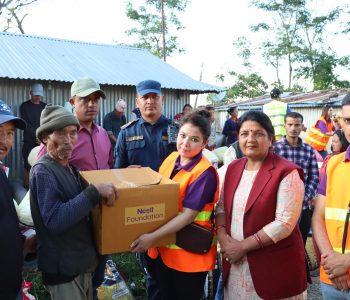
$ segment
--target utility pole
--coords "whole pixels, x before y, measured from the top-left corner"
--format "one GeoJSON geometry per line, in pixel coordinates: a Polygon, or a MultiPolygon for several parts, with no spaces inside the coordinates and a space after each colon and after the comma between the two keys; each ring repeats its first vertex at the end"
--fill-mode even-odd
{"type": "Polygon", "coordinates": [[[159,0],[161,1],[161,5],[162,21],[162,30],[163,46],[163,60],[166,61],[166,50],[165,33],[165,23],[164,6],[164,0],[159,0]]]}
{"type": "MultiPolygon", "coordinates": [[[[204,60],[201,65],[199,80],[200,81],[202,81],[202,74],[203,72],[204,60]]],[[[194,106],[195,110],[197,108],[197,104],[199,95],[197,93],[195,100],[194,106]]]]}

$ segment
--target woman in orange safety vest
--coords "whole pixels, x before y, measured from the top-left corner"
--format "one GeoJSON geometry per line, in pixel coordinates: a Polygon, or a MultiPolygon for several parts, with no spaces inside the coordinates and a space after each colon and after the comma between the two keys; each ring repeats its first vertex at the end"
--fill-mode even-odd
{"type": "Polygon", "coordinates": [[[174,152],[167,157],[161,166],[159,173],[179,183],[180,191],[178,204],[179,214],[167,223],[153,232],[144,234],[131,243],[132,252],[142,252],[148,249],[148,256],[156,260],[156,280],[160,289],[161,299],[173,300],[200,300],[203,292],[207,272],[214,268],[216,255],[216,238],[213,239],[212,247],[205,253],[199,254],[186,251],[175,244],[154,248],[150,248],[156,241],[168,234],[177,232],[190,223],[194,222],[210,229],[214,205],[218,196],[218,178],[216,170],[202,154],[202,150],[206,147],[210,133],[209,112],[204,110],[193,112],[183,117],[177,140],[177,148],[178,152],[174,152]]]}
{"type": "Polygon", "coordinates": [[[333,111],[332,107],[326,104],[322,109],[322,113],[320,118],[316,121],[315,125],[311,127],[305,140],[305,142],[311,146],[320,153],[323,159],[328,155],[327,149],[326,149],[328,141],[333,134],[334,129],[334,125],[332,121],[333,111]]]}

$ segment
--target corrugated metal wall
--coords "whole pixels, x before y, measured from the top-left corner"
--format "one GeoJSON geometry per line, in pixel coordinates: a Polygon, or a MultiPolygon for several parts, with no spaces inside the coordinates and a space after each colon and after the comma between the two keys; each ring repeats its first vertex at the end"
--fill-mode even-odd
{"type": "MultiPolygon", "coordinates": [[[[303,122],[307,129],[310,129],[311,127],[321,115],[322,107],[323,106],[318,106],[320,107],[291,107],[291,111],[297,112],[303,115],[304,120],[303,122]]],[[[220,124],[223,128],[225,121],[226,121],[227,113],[226,111],[218,111],[220,112],[216,112],[217,120],[219,120],[220,124]]],[[[238,116],[240,116],[245,112],[249,110],[246,108],[242,108],[238,107],[238,116]]],[[[339,107],[333,107],[333,112],[336,114],[342,111],[339,107]]],[[[256,107],[259,111],[262,107],[256,107]]],[[[254,109],[253,107],[250,109],[254,109]]]]}
{"type": "MultiPolygon", "coordinates": [[[[44,97],[43,101],[49,104],[62,105],[70,98],[70,89],[71,83],[65,82],[49,81],[40,81],[0,78],[0,98],[10,105],[15,115],[19,116],[19,105],[30,98],[29,94],[31,86],[34,82],[40,82],[44,88],[44,97]]],[[[127,102],[127,107],[126,116],[128,121],[131,112],[135,107],[135,101],[136,95],[134,86],[112,86],[102,85],[101,87],[106,93],[106,101],[101,101],[100,112],[96,121],[98,124],[102,124],[103,116],[114,109],[116,101],[121,98],[127,102]]],[[[190,95],[188,91],[182,91],[171,89],[164,89],[163,93],[165,97],[163,112],[166,117],[172,118],[176,113],[181,112],[184,105],[190,101],[190,95]]],[[[6,165],[10,167],[11,171],[11,177],[21,177],[23,166],[21,151],[22,145],[22,134],[18,129],[15,136],[15,144],[5,161],[6,165]]]]}

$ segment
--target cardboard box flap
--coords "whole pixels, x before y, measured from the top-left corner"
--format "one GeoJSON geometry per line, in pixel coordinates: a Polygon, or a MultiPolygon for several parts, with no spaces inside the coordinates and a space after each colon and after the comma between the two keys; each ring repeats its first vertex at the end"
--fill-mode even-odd
{"type": "Polygon", "coordinates": [[[163,176],[153,171],[147,167],[140,168],[127,168],[123,169],[101,170],[98,171],[99,176],[96,176],[96,171],[81,171],[82,177],[88,182],[100,183],[107,182],[112,182],[118,188],[135,188],[144,186],[157,185],[161,182],[163,176]]]}

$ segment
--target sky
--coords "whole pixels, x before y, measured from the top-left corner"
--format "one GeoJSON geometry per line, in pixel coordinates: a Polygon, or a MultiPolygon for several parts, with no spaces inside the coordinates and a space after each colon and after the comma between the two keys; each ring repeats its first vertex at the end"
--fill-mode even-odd
{"type": "MultiPolygon", "coordinates": [[[[186,53],[167,58],[167,62],[194,79],[199,79],[202,63],[203,65],[203,76],[202,81],[212,84],[223,85],[216,80],[216,74],[223,73],[230,69],[240,69],[241,61],[235,56],[235,50],[232,44],[236,38],[243,35],[257,44],[261,41],[257,35],[250,32],[249,25],[260,22],[266,18],[265,14],[249,5],[249,0],[192,0],[184,12],[179,14],[180,21],[185,28],[177,33],[181,47],[185,48],[186,53]]],[[[131,43],[132,39],[125,34],[126,30],[134,26],[133,22],[128,19],[125,14],[125,0],[39,0],[28,8],[28,14],[24,23],[24,29],[27,34],[60,38],[66,39],[110,44],[117,43],[131,43]]],[[[266,67],[261,60],[253,57],[254,70],[263,74],[269,84],[275,80],[273,69],[266,67]]],[[[322,0],[314,0],[315,8],[320,9],[326,9],[330,1],[322,0]]],[[[339,4],[344,6],[345,0],[332,0],[332,5],[339,4]]],[[[138,0],[131,1],[135,6],[144,1],[138,0]]],[[[337,47],[342,51],[343,47],[337,47]]]]}

